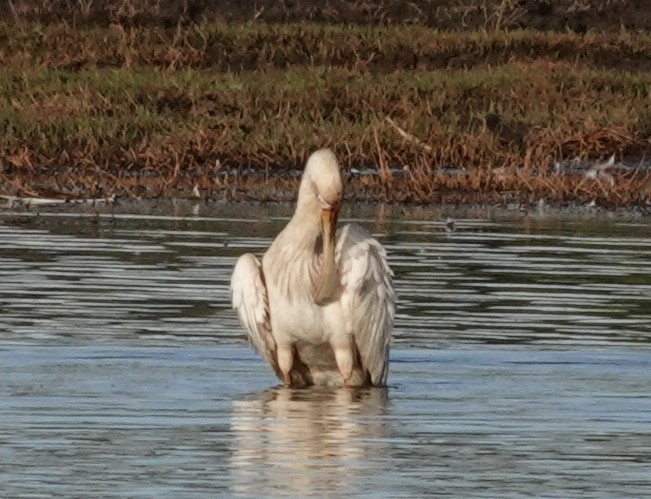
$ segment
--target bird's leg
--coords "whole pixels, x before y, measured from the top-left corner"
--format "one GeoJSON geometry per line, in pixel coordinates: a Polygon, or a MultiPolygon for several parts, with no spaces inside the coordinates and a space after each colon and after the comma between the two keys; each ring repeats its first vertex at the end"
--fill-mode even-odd
{"type": "Polygon", "coordinates": [[[353,372],[353,352],[350,344],[334,344],[333,348],[338,369],[343,379],[344,386],[349,386],[353,372]]]}
{"type": "Polygon", "coordinates": [[[291,344],[290,345],[282,346],[279,345],[277,349],[278,363],[280,369],[282,373],[283,379],[284,384],[289,387],[291,384],[291,378],[290,374],[293,364],[293,348],[291,344]]]}

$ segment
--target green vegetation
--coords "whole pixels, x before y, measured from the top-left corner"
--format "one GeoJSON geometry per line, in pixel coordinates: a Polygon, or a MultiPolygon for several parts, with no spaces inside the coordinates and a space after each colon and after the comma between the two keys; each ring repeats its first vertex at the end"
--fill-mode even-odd
{"type": "Polygon", "coordinates": [[[421,26],[382,26],[244,23],[198,23],[168,27],[85,24],[77,27],[62,22],[0,24],[0,177],[4,194],[41,194],[47,189],[72,194],[187,195],[195,184],[210,195],[235,192],[266,200],[294,186],[276,179],[258,187],[251,180],[215,177],[219,169],[252,165],[267,170],[300,167],[309,152],[324,145],[335,148],[345,166],[377,166],[378,177],[353,181],[353,197],[420,202],[515,199],[532,202],[541,197],[561,201],[598,199],[611,204],[645,203],[649,170],[640,169],[589,182],[584,175],[561,175],[552,168],[555,162],[577,156],[592,161],[613,155],[635,165],[651,153],[651,33],[643,32],[590,33],[515,31],[440,32],[421,26]],[[466,167],[467,174],[452,177],[441,174],[440,166],[466,167]],[[409,167],[409,174],[394,178],[389,167],[409,167]]]}

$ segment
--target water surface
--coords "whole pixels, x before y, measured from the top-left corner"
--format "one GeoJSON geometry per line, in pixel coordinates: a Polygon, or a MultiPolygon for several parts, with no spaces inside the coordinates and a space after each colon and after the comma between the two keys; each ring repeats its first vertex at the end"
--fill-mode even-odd
{"type": "Polygon", "coordinates": [[[386,244],[395,273],[399,300],[389,388],[366,390],[289,390],[280,388],[268,369],[247,346],[229,304],[228,281],[236,257],[245,251],[262,252],[288,219],[288,207],[152,204],[103,209],[82,208],[0,212],[0,488],[7,497],[201,497],[217,495],[409,496],[413,495],[594,497],[645,496],[651,488],[651,231],[648,218],[586,214],[497,214],[480,210],[462,213],[371,207],[344,212],[343,217],[366,225],[386,244]]]}

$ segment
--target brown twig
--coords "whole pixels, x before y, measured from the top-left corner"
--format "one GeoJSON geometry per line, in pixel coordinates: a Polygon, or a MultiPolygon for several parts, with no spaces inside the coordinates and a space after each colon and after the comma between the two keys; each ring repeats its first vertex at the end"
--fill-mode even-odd
{"type": "Polygon", "coordinates": [[[402,137],[411,142],[421,147],[425,150],[429,152],[433,151],[432,147],[426,144],[419,139],[413,135],[407,132],[396,124],[394,120],[387,115],[384,120],[391,125],[402,137]]]}

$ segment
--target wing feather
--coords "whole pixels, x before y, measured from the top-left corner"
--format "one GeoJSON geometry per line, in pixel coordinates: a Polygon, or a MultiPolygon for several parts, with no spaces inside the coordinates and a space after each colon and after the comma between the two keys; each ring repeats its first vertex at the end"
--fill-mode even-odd
{"type": "Polygon", "coordinates": [[[344,227],[338,241],[336,257],[340,267],[342,290],[341,303],[344,316],[344,322],[347,332],[353,336],[360,355],[363,369],[367,371],[373,385],[385,385],[388,372],[388,360],[395,310],[395,294],[392,281],[393,273],[388,264],[384,248],[368,231],[356,224],[351,224],[344,227]]]}
{"type": "Polygon", "coordinates": [[[280,371],[277,360],[276,344],[271,330],[269,305],[264,277],[260,262],[253,254],[248,253],[241,256],[236,263],[231,279],[231,292],[232,306],[237,312],[241,323],[248,335],[249,341],[254,348],[269,364],[276,374],[280,376],[280,371]]]}

